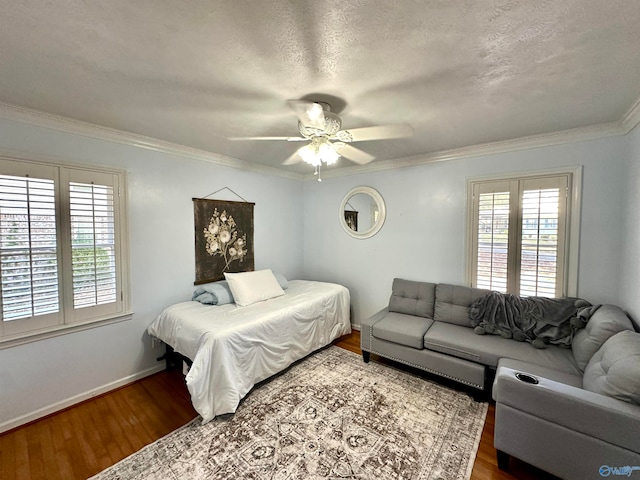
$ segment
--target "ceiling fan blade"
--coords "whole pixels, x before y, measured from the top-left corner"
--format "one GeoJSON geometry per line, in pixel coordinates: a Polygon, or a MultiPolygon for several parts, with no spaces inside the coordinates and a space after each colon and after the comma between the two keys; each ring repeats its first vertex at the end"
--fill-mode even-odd
{"type": "Polygon", "coordinates": [[[283,163],[282,161],[282,165],[291,165],[296,164],[302,162],[302,159],[298,153],[298,150],[295,150],[283,163]]]}
{"type": "Polygon", "coordinates": [[[393,125],[387,125],[349,129],[337,133],[336,136],[339,140],[347,142],[352,142],[378,140],[411,137],[413,134],[413,128],[408,124],[395,124],[393,125]]]}
{"type": "Polygon", "coordinates": [[[344,144],[342,146],[334,144],[335,150],[342,156],[356,163],[361,164],[366,164],[370,162],[375,159],[375,157],[357,148],[350,145],[344,144]]]}
{"type": "Polygon", "coordinates": [[[288,100],[288,105],[296,114],[301,123],[306,127],[324,130],[325,126],[324,108],[318,103],[301,100],[288,100]]]}
{"type": "Polygon", "coordinates": [[[255,137],[228,137],[227,140],[234,141],[243,141],[266,140],[279,140],[292,142],[301,141],[307,141],[308,139],[301,137],[287,137],[267,136],[261,137],[257,136],[255,137]]]}

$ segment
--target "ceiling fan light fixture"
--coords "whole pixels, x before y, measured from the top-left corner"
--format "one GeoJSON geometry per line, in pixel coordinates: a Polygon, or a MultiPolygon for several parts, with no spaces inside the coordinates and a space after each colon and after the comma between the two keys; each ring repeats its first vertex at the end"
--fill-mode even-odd
{"type": "Polygon", "coordinates": [[[310,144],[302,147],[298,150],[298,154],[302,159],[305,162],[315,167],[320,166],[323,162],[327,165],[332,165],[340,158],[340,154],[336,150],[333,144],[329,141],[327,136],[322,136],[320,137],[313,137],[310,144]]]}
{"type": "Polygon", "coordinates": [[[334,148],[332,144],[327,142],[320,146],[319,155],[321,160],[327,165],[331,165],[336,163],[340,156],[334,148]]]}
{"type": "Polygon", "coordinates": [[[280,137],[269,136],[265,137],[233,137],[229,140],[278,140],[310,142],[291,154],[282,164],[289,165],[304,162],[314,167],[319,180],[321,167],[335,164],[340,157],[360,165],[364,165],[373,161],[376,157],[350,144],[354,142],[406,138],[413,135],[413,130],[409,124],[395,124],[356,128],[348,130],[341,130],[342,122],[339,116],[331,112],[330,105],[321,101],[299,100],[288,100],[287,104],[295,113],[298,118],[299,137],[284,136],[280,137]]]}
{"type": "Polygon", "coordinates": [[[302,147],[298,150],[298,154],[304,162],[316,167],[320,165],[321,161],[317,151],[313,144],[309,144],[302,147]]]}

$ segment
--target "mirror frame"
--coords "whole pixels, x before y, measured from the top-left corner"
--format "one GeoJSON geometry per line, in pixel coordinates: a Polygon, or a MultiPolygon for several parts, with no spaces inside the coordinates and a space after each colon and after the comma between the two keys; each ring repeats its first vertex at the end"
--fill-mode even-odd
{"type": "Polygon", "coordinates": [[[385,222],[386,216],[386,208],[384,200],[380,193],[371,187],[365,186],[360,186],[352,189],[345,195],[339,209],[339,216],[341,225],[347,234],[356,239],[367,239],[377,234],[385,222]],[[379,211],[378,221],[367,231],[360,233],[354,231],[347,225],[344,214],[345,207],[351,197],[360,193],[369,195],[374,199],[378,207],[379,211]]]}

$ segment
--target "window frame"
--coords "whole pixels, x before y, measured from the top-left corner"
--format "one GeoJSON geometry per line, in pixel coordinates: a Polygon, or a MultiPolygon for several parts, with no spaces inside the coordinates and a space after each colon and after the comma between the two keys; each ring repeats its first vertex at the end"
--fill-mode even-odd
{"type": "MultiPolygon", "coordinates": [[[[38,325],[38,316],[13,321],[33,323],[37,328],[18,332],[10,328],[8,333],[4,323],[0,318],[0,349],[3,349],[65,334],[71,333],[131,319],[133,315],[131,308],[129,242],[127,195],[127,171],[117,168],[71,163],[60,159],[24,157],[0,153],[0,161],[25,166],[23,171],[35,172],[39,170],[46,171],[40,178],[46,178],[53,170],[55,190],[57,245],[59,250],[58,259],[58,281],[60,302],[57,323],[38,325]],[[115,188],[113,196],[118,198],[114,203],[114,217],[116,225],[116,247],[119,257],[116,269],[117,301],[118,307],[109,309],[97,308],[94,315],[87,317],[86,312],[80,314],[74,313],[73,302],[73,290],[69,289],[71,274],[71,228],[67,221],[68,216],[61,214],[62,210],[69,208],[69,196],[68,183],[79,175],[112,176],[115,188]]],[[[8,175],[16,175],[16,168],[1,169],[0,173],[8,175]]],[[[32,173],[35,178],[39,173],[32,173]]]]}
{"type": "MultiPolygon", "coordinates": [[[[475,184],[494,182],[526,181],[538,177],[551,177],[566,175],[569,179],[569,190],[567,194],[567,206],[566,237],[563,262],[564,278],[562,289],[562,295],[572,297],[577,296],[578,288],[578,269],[580,226],[581,200],[582,194],[582,166],[576,166],[563,168],[511,173],[499,175],[492,175],[467,178],[466,185],[466,206],[467,212],[466,221],[465,260],[465,284],[475,288],[473,275],[475,270],[474,261],[476,257],[473,250],[475,243],[474,238],[478,233],[473,229],[476,222],[474,214],[474,200],[473,193],[475,184]]],[[[515,265],[509,265],[508,269],[520,268],[515,265]]],[[[520,214],[517,214],[518,221],[521,221],[520,214]]],[[[515,257],[521,256],[519,251],[515,257]]]]}

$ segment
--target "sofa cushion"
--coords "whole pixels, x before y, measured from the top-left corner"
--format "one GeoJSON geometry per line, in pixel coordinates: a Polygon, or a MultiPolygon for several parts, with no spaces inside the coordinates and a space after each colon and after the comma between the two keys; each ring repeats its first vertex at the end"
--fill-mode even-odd
{"type": "Polygon", "coordinates": [[[472,326],[471,321],[468,316],[468,311],[470,306],[476,299],[485,294],[489,293],[489,290],[445,284],[438,284],[436,288],[436,294],[434,318],[436,321],[450,323],[470,327],[472,326]]]}
{"type": "Polygon", "coordinates": [[[380,339],[407,346],[418,349],[423,349],[423,339],[424,335],[434,322],[432,319],[394,312],[389,312],[383,319],[373,324],[372,329],[373,336],[380,339]]]}
{"type": "Polygon", "coordinates": [[[633,326],[630,320],[626,314],[620,307],[613,305],[601,305],[592,315],[588,320],[584,328],[575,333],[572,343],[572,349],[574,357],[579,368],[584,371],[591,358],[601,347],[608,339],[617,333],[625,330],[629,330],[633,331],[633,326]]]}
{"type": "Polygon", "coordinates": [[[609,338],[599,350],[593,355],[584,372],[583,384],[584,389],[635,404],[640,405],[640,334],[633,331],[628,330],[620,332],[609,338]]]}
{"type": "Polygon", "coordinates": [[[434,311],[435,285],[434,283],[412,281],[396,278],[394,278],[392,288],[392,294],[389,303],[389,311],[430,318],[433,318],[434,311]]]}
{"type": "Polygon", "coordinates": [[[483,364],[496,369],[500,358],[509,358],[556,370],[574,375],[582,375],[575,362],[570,349],[561,348],[552,345],[545,349],[536,349],[529,343],[506,339],[499,336],[489,335],[476,335],[471,328],[436,321],[429,329],[424,336],[424,344],[425,348],[483,364]]]}

